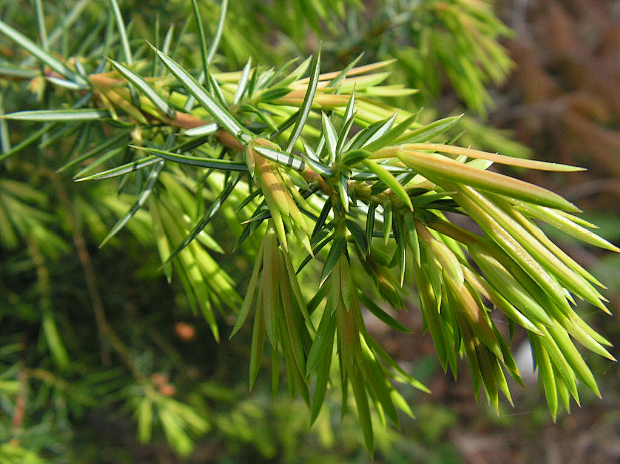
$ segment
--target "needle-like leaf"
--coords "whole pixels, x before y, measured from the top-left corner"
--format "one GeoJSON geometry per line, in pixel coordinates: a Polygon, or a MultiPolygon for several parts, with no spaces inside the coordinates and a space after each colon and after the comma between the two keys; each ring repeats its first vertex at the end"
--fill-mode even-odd
{"type": "Polygon", "coordinates": [[[287,152],[291,152],[295,143],[300,135],[305,125],[313,103],[318,83],[320,72],[320,57],[321,51],[319,50],[314,57],[311,66],[311,74],[306,93],[302,104],[300,108],[299,115],[297,119],[293,130],[286,145],[285,150],[287,152]]]}
{"type": "Polygon", "coordinates": [[[252,137],[251,133],[243,126],[206,91],[187,71],[182,68],[173,60],[157,49],[153,48],[154,51],[164,64],[170,71],[183,85],[186,89],[211,115],[221,126],[240,142],[246,144],[252,137]]]}
{"type": "Polygon", "coordinates": [[[115,69],[132,84],[136,86],[157,108],[160,112],[170,119],[174,119],[176,113],[172,107],[153,89],[152,89],[142,77],[136,74],[124,66],[111,59],[108,59],[115,69]]]}
{"type": "Polygon", "coordinates": [[[137,200],[127,214],[119,220],[100,244],[100,248],[102,247],[122,229],[144,204],[148,199],[163,167],[165,161],[161,160],[160,163],[155,166],[149,175],[145,186],[137,200]]]}
{"type": "Polygon", "coordinates": [[[442,181],[457,182],[511,198],[515,198],[543,206],[547,206],[568,211],[580,211],[577,207],[560,196],[541,187],[499,174],[471,167],[467,165],[439,155],[415,151],[405,150],[399,151],[397,155],[401,161],[431,180],[442,183],[442,181]]]}
{"type": "Polygon", "coordinates": [[[385,183],[400,200],[403,201],[408,208],[413,212],[413,206],[410,198],[402,184],[391,174],[379,164],[371,160],[368,159],[363,162],[366,167],[376,175],[381,181],[385,183]]]}
{"type": "Polygon", "coordinates": [[[5,35],[34,56],[39,60],[47,65],[59,74],[69,80],[80,84],[87,85],[86,80],[71,70],[63,63],[58,60],[37,45],[25,36],[4,22],[0,21],[0,33],[5,35]]]}
{"type": "Polygon", "coordinates": [[[459,115],[438,120],[425,126],[419,128],[396,139],[393,145],[400,145],[408,143],[424,142],[444,133],[454,126],[462,117],[464,115],[459,115]]]}
{"type": "Polygon", "coordinates": [[[132,64],[133,60],[126,29],[122,16],[117,0],[109,0],[109,2],[113,12],[119,34],[124,57],[125,61],[128,65],[132,64]]]}
{"type": "Polygon", "coordinates": [[[98,120],[109,117],[109,112],[105,110],[87,109],[71,109],[69,110],[51,110],[25,111],[7,114],[1,117],[5,119],[38,122],[57,122],[61,121],[65,122],[98,120]]]}
{"type": "Polygon", "coordinates": [[[195,225],[189,233],[170,255],[164,263],[164,265],[175,257],[201,233],[215,215],[220,209],[239,181],[241,177],[241,174],[234,174],[229,180],[222,191],[214,201],[210,205],[205,212],[202,217],[195,225]]]}
{"type": "Polygon", "coordinates": [[[300,159],[291,153],[286,153],[269,147],[263,146],[255,146],[254,150],[259,153],[264,157],[274,162],[283,166],[289,167],[297,171],[303,171],[306,167],[304,161],[300,159]]]}
{"type": "Polygon", "coordinates": [[[238,163],[229,160],[200,157],[182,155],[174,152],[147,147],[130,146],[132,147],[155,155],[162,158],[179,163],[195,166],[221,170],[226,171],[239,171],[243,172],[248,171],[247,165],[243,163],[238,163]]]}
{"type": "Polygon", "coordinates": [[[430,143],[409,143],[401,145],[405,148],[413,150],[427,150],[479,159],[483,159],[502,164],[529,169],[533,169],[546,171],[569,172],[583,171],[583,168],[554,163],[511,157],[498,154],[488,153],[483,151],[442,144],[430,143]]]}
{"type": "Polygon", "coordinates": [[[184,135],[193,137],[196,136],[201,136],[214,134],[221,127],[216,123],[212,123],[190,129],[189,129],[184,132],[184,135]]]}

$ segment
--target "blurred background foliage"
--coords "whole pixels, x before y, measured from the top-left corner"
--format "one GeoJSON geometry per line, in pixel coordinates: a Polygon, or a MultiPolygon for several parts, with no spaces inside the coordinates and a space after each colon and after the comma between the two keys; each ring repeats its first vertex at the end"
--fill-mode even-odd
{"type": "MultiPolygon", "coordinates": [[[[269,379],[262,375],[251,393],[247,391],[246,369],[251,329],[216,344],[204,319],[194,315],[178,282],[170,287],[159,268],[148,216],[136,215],[123,233],[98,250],[112,225],[132,206],[132,200],[105,183],[73,184],[70,176],[55,169],[76,147],[69,144],[70,132],[52,133],[0,166],[0,463],[36,463],[317,462],[369,462],[355,415],[339,419],[340,407],[331,396],[313,428],[308,430],[309,414],[305,405],[283,393],[272,399],[269,379]]],[[[324,70],[335,70],[364,52],[360,64],[394,58],[391,80],[421,90],[415,96],[389,99],[389,104],[419,113],[422,121],[467,112],[459,122],[465,144],[514,156],[529,156],[588,167],[589,172],[561,176],[533,171],[519,174],[561,193],[590,212],[585,217],[601,226],[600,235],[617,244],[620,238],[618,151],[620,147],[620,10],[617,2],[582,0],[483,1],[479,0],[276,1],[246,0],[232,3],[216,64],[223,70],[239,70],[249,58],[277,66],[314,52],[323,41],[324,70]]],[[[368,329],[393,357],[430,388],[431,394],[403,391],[417,419],[402,421],[402,432],[376,426],[376,462],[397,463],[575,462],[612,463],[620,459],[620,372],[615,364],[589,356],[604,399],[583,395],[584,407],[553,422],[532,378],[526,392],[514,388],[515,409],[502,402],[499,417],[485,403],[475,403],[467,370],[457,383],[443,374],[419,310],[409,301],[410,310],[398,317],[416,336],[393,332],[367,318],[368,329]]],[[[158,31],[160,40],[173,24],[180,58],[199,67],[200,57],[195,31],[188,0],[120,2],[136,50],[158,31]]],[[[112,21],[106,1],[44,1],[46,28],[67,57],[77,55],[92,30],[104,31],[112,21]]],[[[607,285],[613,313],[620,308],[620,258],[556,234],[552,238],[607,285]]],[[[0,79],[0,112],[37,108],[37,100],[51,98],[42,81],[5,73],[0,79]]],[[[33,1],[0,0],[0,18],[31,38],[37,37],[33,1]]],[[[617,319],[597,315],[588,321],[618,346],[620,335],[617,319]]],[[[240,258],[219,263],[241,283],[252,265],[240,258]]],[[[212,33],[216,28],[220,4],[205,0],[200,13],[212,33]]],[[[0,38],[0,67],[17,51],[12,44],[0,38]]],[[[237,235],[221,223],[219,241],[233,247],[237,235]]],[[[38,127],[22,125],[23,134],[11,128],[14,146],[38,127]]],[[[4,153],[9,129],[3,120],[0,133],[4,153]]],[[[516,332],[515,347],[525,335],[516,332]]]]}

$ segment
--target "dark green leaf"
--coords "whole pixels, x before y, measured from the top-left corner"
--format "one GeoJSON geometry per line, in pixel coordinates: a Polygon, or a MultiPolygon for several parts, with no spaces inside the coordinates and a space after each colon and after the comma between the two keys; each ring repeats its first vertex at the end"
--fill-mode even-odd
{"type": "Polygon", "coordinates": [[[210,85],[210,87],[217,98],[222,107],[228,108],[229,106],[223,93],[218,83],[213,74],[209,73],[207,76],[207,81],[210,85]]]}
{"type": "Polygon", "coordinates": [[[366,221],[366,240],[368,244],[368,252],[370,253],[371,248],[372,244],[372,239],[374,231],[375,216],[375,212],[377,207],[377,203],[371,203],[368,209],[366,221]]]}
{"type": "Polygon", "coordinates": [[[79,182],[91,180],[101,180],[121,176],[131,172],[140,170],[157,163],[161,161],[161,158],[156,156],[149,156],[139,160],[131,162],[121,166],[114,168],[82,178],[73,179],[75,182],[79,182]]]}
{"type": "Polygon", "coordinates": [[[202,67],[203,65],[201,76],[203,79],[199,79],[199,81],[202,81],[205,77],[209,76],[208,66],[210,61],[207,56],[208,52],[207,50],[205,33],[203,24],[201,19],[197,0],[192,0],[192,4],[194,16],[196,22],[199,42],[202,59],[202,67]]]}
{"type": "Polygon", "coordinates": [[[173,60],[157,49],[153,48],[156,54],[170,71],[183,85],[186,89],[211,115],[221,126],[238,140],[243,143],[247,143],[252,137],[251,133],[244,127],[205,90],[187,71],[182,68],[173,60]]]}
{"type": "Polygon", "coordinates": [[[137,200],[128,213],[118,221],[101,243],[100,248],[104,246],[107,242],[119,232],[135,214],[144,204],[148,199],[157,180],[164,164],[163,160],[155,166],[149,175],[146,185],[140,194],[137,200]]]}
{"type": "Polygon", "coordinates": [[[168,151],[147,147],[142,147],[132,146],[132,147],[155,155],[161,158],[167,159],[178,163],[226,171],[237,171],[244,172],[248,171],[247,165],[242,163],[237,163],[233,161],[222,159],[188,156],[182,155],[168,151]]]}
{"type": "Polygon", "coordinates": [[[267,90],[260,94],[258,98],[261,103],[267,103],[271,101],[276,100],[285,96],[292,91],[285,87],[277,87],[273,88],[267,90]]]}
{"type": "MultiPolygon", "coordinates": [[[[98,155],[112,146],[116,143],[120,141],[128,135],[129,131],[123,131],[118,134],[108,139],[100,145],[70,161],[57,170],[56,172],[60,172],[65,171],[70,168],[83,161],[98,155]]],[[[85,179],[79,179],[82,180],[87,180],[85,179]]]]}
{"type": "Polygon", "coordinates": [[[367,159],[372,153],[364,149],[358,149],[349,152],[344,155],[341,161],[344,166],[348,167],[352,167],[361,162],[367,159]]]}
{"type": "Polygon", "coordinates": [[[317,220],[314,228],[312,232],[311,237],[315,237],[319,231],[323,230],[323,229],[332,207],[331,198],[328,198],[325,202],[322,209],[320,214],[317,220]]]}
{"type": "Polygon", "coordinates": [[[411,333],[411,331],[388,314],[381,308],[372,300],[365,295],[360,289],[357,294],[361,303],[376,317],[387,325],[399,331],[407,333],[411,333]]]}
{"type": "Polygon", "coordinates": [[[320,286],[322,286],[331,273],[338,262],[346,246],[346,238],[339,236],[334,239],[334,241],[325,262],[323,268],[320,281],[320,286]]]}
{"type": "Polygon", "coordinates": [[[392,207],[392,202],[388,202],[383,205],[383,241],[385,246],[387,246],[392,230],[392,218],[393,214],[392,207]]]}
{"type": "Polygon", "coordinates": [[[355,221],[347,219],[346,224],[347,228],[351,234],[355,243],[359,249],[362,256],[367,256],[369,248],[368,245],[365,232],[359,224],[355,221]]]}
{"type": "Polygon", "coordinates": [[[75,174],[74,179],[83,176],[97,167],[106,161],[112,158],[120,153],[124,153],[127,149],[126,145],[109,150],[102,155],[96,160],[91,163],[79,172],[75,174]]]}
{"type": "Polygon", "coordinates": [[[72,71],[64,64],[42,49],[32,41],[16,30],[1,21],[0,22],[0,33],[5,35],[55,71],[67,79],[84,85],[88,84],[86,80],[72,71]]]}

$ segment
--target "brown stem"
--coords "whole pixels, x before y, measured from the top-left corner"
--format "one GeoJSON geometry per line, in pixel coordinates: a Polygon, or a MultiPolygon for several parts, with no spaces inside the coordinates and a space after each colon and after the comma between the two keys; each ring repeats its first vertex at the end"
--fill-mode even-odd
{"type": "Polygon", "coordinates": [[[71,202],[58,176],[54,173],[50,173],[51,180],[57,195],[61,203],[68,212],[68,219],[72,232],[72,237],[77,250],[79,259],[82,266],[98,329],[102,364],[105,365],[110,365],[110,356],[109,347],[106,342],[104,334],[107,323],[102,297],[97,285],[96,279],[96,275],[93,269],[92,262],[86,244],[84,237],[81,233],[74,215],[71,202]]]}
{"type": "MultiPolygon", "coordinates": [[[[91,293],[91,298],[96,295],[92,302],[99,301],[101,305],[98,309],[94,309],[99,330],[129,369],[136,380],[142,384],[148,381],[135,366],[131,356],[129,350],[108,322],[105,316],[101,295],[98,290],[96,284],[96,277],[83,236],[80,237],[75,244],[84,270],[90,277],[86,277],[88,286],[91,293]]],[[[31,163],[23,162],[21,166],[31,172],[37,172],[50,178],[56,190],[60,200],[68,211],[70,224],[75,235],[77,230],[74,217],[71,214],[71,204],[68,196],[64,190],[58,175],[53,171],[31,163]]],[[[40,269],[40,278],[45,276],[46,269],[40,269]]],[[[35,264],[37,259],[42,259],[42,254],[39,258],[35,258],[35,264]]]]}
{"type": "MultiPolygon", "coordinates": [[[[213,121],[206,121],[191,114],[176,110],[174,118],[169,118],[162,115],[160,119],[164,122],[174,127],[185,129],[190,129],[211,123],[213,121]]],[[[222,145],[237,151],[245,151],[246,147],[231,134],[224,129],[220,129],[214,135],[222,145]]],[[[306,168],[301,174],[306,181],[311,184],[316,184],[321,191],[327,195],[331,194],[332,190],[322,177],[310,168],[306,168]]],[[[105,88],[112,88],[125,84],[125,81],[117,79],[101,74],[89,76],[89,80],[94,87],[105,88]]]]}
{"type": "MultiPolygon", "coordinates": [[[[14,413],[12,418],[11,427],[15,432],[22,428],[26,409],[28,393],[28,373],[26,369],[21,369],[18,375],[18,381],[20,386],[18,395],[16,399],[14,413]]],[[[13,444],[19,444],[19,439],[16,438],[13,444]]]]}
{"type": "Polygon", "coordinates": [[[219,142],[228,147],[238,151],[244,151],[246,147],[228,132],[220,128],[215,135],[219,142]]]}

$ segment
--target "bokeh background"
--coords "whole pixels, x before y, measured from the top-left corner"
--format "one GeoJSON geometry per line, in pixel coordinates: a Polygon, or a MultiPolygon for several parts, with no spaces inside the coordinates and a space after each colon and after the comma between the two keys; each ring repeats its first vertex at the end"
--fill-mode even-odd
{"type": "MultiPolygon", "coordinates": [[[[354,413],[340,419],[339,397],[331,395],[316,425],[308,431],[309,414],[303,402],[282,392],[272,399],[269,375],[262,374],[252,393],[246,389],[250,332],[247,328],[234,338],[215,343],[204,321],[191,313],[179,283],[168,286],[161,274],[154,246],[138,214],[130,229],[101,250],[97,247],[111,225],[131,206],[130,199],[115,195],[114,187],[74,185],[70,174],[54,172],[71,147],[71,133],[46,138],[0,166],[0,195],[4,212],[23,219],[0,231],[0,457],[10,463],[312,463],[370,463],[354,413]],[[146,376],[161,393],[188,405],[202,419],[200,432],[187,437],[191,451],[183,458],[168,443],[175,440],[156,426],[150,443],[139,443],[134,417],[136,392],[135,375],[146,376]],[[118,336],[139,372],[130,372],[100,336],[106,325],[118,336]],[[15,190],[14,182],[31,186],[31,190],[15,190]]],[[[518,171],[510,173],[558,192],[585,210],[584,217],[600,226],[600,236],[620,244],[620,2],[608,0],[515,0],[490,3],[480,0],[280,1],[246,0],[231,3],[217,66],[239,70],[250,55],[259,62],[281,65],[293,57],[310,55],[323,42],[324,70],[337,70],[363,52],[362,64],[395,57],[391,79],[421,90],[413,98],[389,101],[412,111],[423,107],[420,118],[431,119],[465,112],[463,141],[484,149],[587,167],[588,171],[566,175],[518,171]],[[478,34],[473,19],[482,18],[484,29],[478,34]]],[[[513,388],[514,407],[503,400],[499,416],[482,399],[476,402],[466,366],[462,364],[458,380],[443,374],[412,293],[409,310],[397,316],[414,334],[394,333],[368,315],[369,330],[389,353],[433,391],[429,394],[403,389],[417,419],[402,418],[402,431],[377,427],[376,463],[620,463],[620,372],[618,365],[586,353],[601,388],[602,399],[584,393],[581,406],[552,420],[532,369],[524,332],[516,331],[513,342],[528,389],[513,388]]],[[[158,20],[160,37],[174,23],[178,32],[192,12],[189,1],[120,1],[134,41],[151,38],[158,20]]],[[[44,1],[48,31],[60,27],[59,19],[78,4],[81,14],[62,32],[58,48],[76,54],[84,31],[108,27],[107,2],[65,2],[44,1]]],[[[549,229],[552,239],[608,286],[605,293],[615,314],[620,308],[620,255],[591,248],[549,229]]],[[[35,79],[0,74],[1,103],[5,112],[39,107],[37,97],[48,98],[35,79]]],[[[23,0],[0,0],[0,18],[34,39],[38,35],[31,3],[23,0]]],[[[620,344],[620,321],[582,304],[581,313],[618,348],[620,344]]],[[[17,47],[0,36],[0,67],[21,60],[17,47]]],[[[252,264],[234,256],[224,266],[243,283],[252,264]]],[[[199,60],[197,43],[190,33],[178,43],[185,60],[199,60]]],[[[8,125],[13,146],[36,130],[36,126],[8,125]]],[[[219,13],[218,2],[204,1],[203,17],[213,27],[219,13]]],[[[221,243],[235,244],[234,233],[222,229],[221,243]]],[[[229,333],[231,319],[221,316],[222,333],[229,333]]]]}

